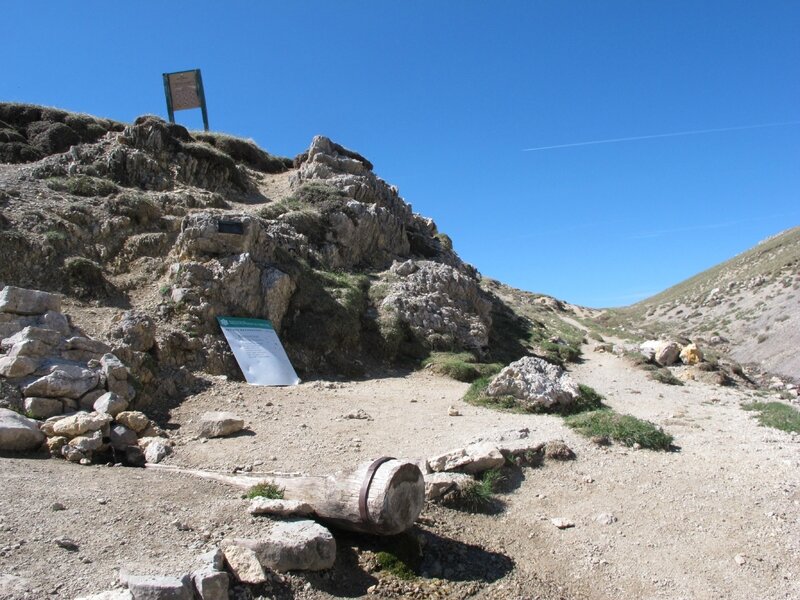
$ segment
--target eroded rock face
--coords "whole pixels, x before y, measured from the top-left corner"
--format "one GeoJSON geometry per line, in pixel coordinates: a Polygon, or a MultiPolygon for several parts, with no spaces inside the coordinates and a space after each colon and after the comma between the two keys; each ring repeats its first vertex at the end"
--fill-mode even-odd
{"type": "Polygon", "coordinates": [[[579,387],[563,368],[536,357],[524,357],[504,368],[489,385],[485,393],[490,396],[499,396],[510,395],[517,399],[527,408],[551,408],[557,406],[569,406],[579,394],[579,387]]]}
{"type": "Polygon", "coordinates": [[[490,304],[483,296],[476,279],[448,265],[429,261],[418,261],[410,265],[404,265],[396,273],[409,273],[393,285],[380,307],[381,318],[388,321],[395,320],[407,325],[411,331],[433,349],[449,349],[455,347],[482,352],[488,344],[488,339],[491,323],[490,304]]]}

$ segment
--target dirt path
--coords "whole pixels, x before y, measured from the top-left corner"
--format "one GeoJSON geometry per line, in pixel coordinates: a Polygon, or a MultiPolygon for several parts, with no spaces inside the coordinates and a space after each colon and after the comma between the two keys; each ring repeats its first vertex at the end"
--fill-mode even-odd
{"type": "MultiPolygon", "coordinates": [[[[674,435],[681,451],[669,453],[598,447],[565,427],[560,417],[503,413],[467,405],[459,400],[468,386],[423,372],[389,375],[358,382],[308,382],[294,388],[259,388],[212,378],[212,386],[173,411],[171,424],[177,445],[171,464],[229,471],[238,466],[257,472],[274,470],[325,473],[382,455],[417,458],[456,448],[490,431],[529,426],[533,440],[563,439],[578,453],[578,460],[525,470],[518,488],[502,497],[506,509],[498,515],[472,515],[439,508],[426,508],[426,535],[453,552],[455,565],[442,576],[456,587],[440,597],[576,599],[681,598],[787,599],[800,597],[800,437],[759,427],[739,406],[748,393],[691,382],[680,388],[655,383],[614,355],[587,353],[586,361],[572,370],[577,380],[603,392],[612,408],[657,422],[674,435]],[[249,432],[232,438],[203,441],[195,437],[196,415],[206,410],[233,410],[245,418],[249,432]],[[474,566],[493,559],[498,567],[478,573],[458,572],[458,563],[474,566]],[[550,523],[555,516],[574,520],[576,527],[560,531],[550,523]],[[617,519],[610,526],[595,521],[601,512],[617,519]],[[361,408],[371,419],[346,418],[361,408]],[[463,416],[448,417],[448,406],[457,407],[463,416]]],[[[65,598],[109,588],[121,566],[144,572],[181,573],[197,553],[227,537],[257,536],[265,522],[249,518],[239,492],[218,484],[183,476],[117,468],[75,466],[62,461],[2,458],[0,497],[0,598],[65,598]],[[81,550],[70,553],[52,543],[59,535],[74,538],[81,550]],[[65,503],[67,511],[51,511],[53,502],[65,503]]],[[[329,576],[289,577],[283,597],[306,598],[360,597],[378,580],[357,565],[340,566],[329,576]]]]}

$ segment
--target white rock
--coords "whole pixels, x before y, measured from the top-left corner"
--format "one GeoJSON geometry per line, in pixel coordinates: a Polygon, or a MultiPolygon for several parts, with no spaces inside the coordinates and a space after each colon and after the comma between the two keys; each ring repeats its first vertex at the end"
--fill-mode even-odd
{"type": "Polygon", "coordinates": [[[17,451],[23,451],[36,449],[43,443],[45,436],[40,430],[37,422],[8,409],[0,408],[0,450],[17,451]]]}
{"type": "Polygon", "coordinates": [[[433,501],[438,499],[452,491],[462,489],[466,486],[471,484],[475,481],[473,477],[469,475],[461,473],[443,473],[432,473],[424,476],[425,484],[425,496],[426,500],[433,501]]]}
{"type": "Polygon", "coordinates": [[[64,364],[54,367],[51,373],[32,382],[23,389],[24,396],[59,397],[77,399],[96,387],[99,382],[98,374],[92,370],[73,365],[64,364]]]}
{"type": "Polygon", "coordinates": [[[228,592],[229,586],[229,577],[227,573],[209,568],[196,571],[192,573],[192,581],[197,595],[203,600],[228,600],[229,596],[228,592]]]}
{"type": "Polygon", "coordinates": [[[537,357],[525,357],[510,364],[501,371],[489,385],[485,393],[490,396],[502,396],[509,395],[519,400],[521,404],[527,408],[549,408],[557,405],[564,406],[569,406],[579,394],[579,387],[565,370],[544,360],[537,357]]]}
{"type": "Polygon", "coordinates": [[[24,406],[26,414],[35,419],[46,419],[63,413],[63,404],[61,400],[56,398],[48,398],[30,397],[25,399],[24,406]]]}
{"type": "Polygon", "coordinates": [[[610,525],[618,521],[617,517],[610,513],[600,513],[595,517],[595,521],[600,524],[605,525],[610,525]]]}
{"type": "Polygon", "coordinates": [[[52,430],[55,435],[70,437],[78,436],[90,431],[99,431],[112,421],[112,416],[102,413],[93,413],[79,412],[73,415],[70,415],[56,421],[52,425],[52,430]]]}
{"type": "Polygon", "coordinates": [[[244,426],[244,422],[241,418],[234,414],[229,412],[207,412],[202,414],[200,418],[198,436],[207,438],[224,437],[235,433],[241,430],[244,426]]]}
{"type": "Polygon", "coordinates": [[[87,456],[92,452],[101,448],[103,435],[101,431],[94,431],[87,435],[82,435],[75,437],[69,441],[69,445],[87,456]]]}
{"type": "Polygon", "coordinates": [[[117,416],[119,413],[127,409],[128,402],[121,398],[113,392],[107,392],[99,397],[94,403],[93,407],[95,411],[111,415],[113,417],[117,416]]]}
{"type": "Polygon", "coordinates": [[[336,543],[330,532],[323,526],[313,521],[303,519],[276,523],[265,538],[257,540],[235,540],[236,544],[247,547],[254,551],[260,563],[263,567],[282,572],[293,570],[323,570],[332,567],[335,560],[336,550],[336,543]]]}
{"type": "Polygon", "coordinates": [[[158,463],[171,453],[171,447],[162,440],[158,438],[152,438],[151,442],[147,444],[145,451],[146,462],[154,464],[158,463]]]}
{"type": "Polygon", "coordinates": [[[181,579],[175,577],[153,576],[141,576],[131,575],[127,577],[127,585],[135,600],[193,600],[193,594],[190,581],[188,576],[181,579]]]}
{"type": "Polygon", "coordinates": [[[35,359],[28,356],[3,356],[0,360],[0,376],[12,378],[24,377],[32,373],[38,368],[39,362],[35,359]]]}
{"type": "Polygon", "coordinates": [[[270,499],[262,497],[257,497],[252,499],[247,512],[253,515],[267,514],[271,515],[284,517],[295,516],[309,516],[314,512],[312,507],[307,503],[295,500],[274,499],[270,499]]]}
{"type": "Polygon", "coordinates": [[[428,459],[428,466],[432,472],[454,471],[475,474],[491,469],[501,467],[506,460],[494,444],[481,442],[476,444],[471,444],[464,448],[451,451],[428,459]]]}
{"type": "Polygon", "coordinates": [[[49,311],[60,311],[61,305],[61,297],[58,295],[36,290],[25,289],[12,286],[7,286],[0,291],[0,312],[4,312],[27,315],[34,315],[43,314],[49,311]]]}
{"type": "Polygon", "coordinates": [[[224,544],[222,549],[226,563],[233,574],[240,582],[252,584],[258,584],[263,583],[267,580],[265,572],[255,552],[250,548],[232,543],[224,544]]]}
{"type": "Polygon", "coordinates": [[[555,526],[560,529],[564,529],[571,528],[575,526],[574,522],[568,519],[562,518],[552,518],[551,523],[555,526]]]}

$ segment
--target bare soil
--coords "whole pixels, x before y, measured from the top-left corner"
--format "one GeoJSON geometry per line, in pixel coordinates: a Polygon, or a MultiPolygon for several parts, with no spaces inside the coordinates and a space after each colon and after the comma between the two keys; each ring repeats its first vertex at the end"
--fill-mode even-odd
{"type": "MultiPolygon", "coordinates": [[[[492,431],[528,426],[532,441],[563,439],[577,452],[576,461],[545,461],[544,465],[515,474],[496,514],[471,514],[429,505],[415,531],[432,557],[422,563],[427,574],[405,583],[377,570],[373,552],[382,548],[383,540],[338,533],[338,561],[330,573],[283,575],[258,591],[238,589],[234,597],[323,598],[379,596],[385,597],[641,599],[787,599],[800,597],[800,436],[763,428],[739,405],[751,399],[753,392],[689,382],[681,388],[652,381],[617,356],[586,351],[585,362],[572,368],[574,377],[605,395],[611,408],[656,422],[675,436],[676,450],[668,453],[599,446],[569,430],[557,416],[506,413],[468,405],[460,400],[468,385],[423,372],[374,374],[362,381],[310,381],[293,388],[262,388],[210,377],[209,387],[173,410],[167,426],[177,447],[168,464],[222,471],[328,473],[385,455],[421,458],[461,446],[492,431]],[[195,436],[197,416],[207,410],[231,410],[246,419],[246,431],[227,439],[201,440],[195,436]],[[558,517],[572,520],[576,527],[559,530],[550,521],[558,517]],[[346,418],[362,408],[371,419],[346,418]],[[614,515],[611,525],[597,521],[600,514],[614,515]],[[451,404],[463,415],[448,417],[451,404]]],[[[191,570],[194,557],[226,537],[256,536],[270,521],[249,517],[241,491],[218,483],[158,470],[99,466],[82,467],[51,458],[11,456],[0,458],[0,598],[71,598],[113,587],[122,568],[134,573],[180,574],[191,570]],[[78,551],[65,550],[52,541],[64,536],[77,542],[78,551]],[[67,510],[51,510],[57,501],[67,510]]]]}

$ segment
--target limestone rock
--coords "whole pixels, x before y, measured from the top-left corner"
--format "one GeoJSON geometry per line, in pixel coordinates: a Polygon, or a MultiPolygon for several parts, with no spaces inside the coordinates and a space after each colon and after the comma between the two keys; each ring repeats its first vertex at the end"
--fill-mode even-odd
{"type": "Polygon", "coordinates": [[[235,414],[228,412],[206,412],[201,415],[200,419],[198,435],[207,438],[224,437],[235,433],[241,430],[244,426],[244,421],[235,414]]]}
{"type": "Polygon", "coordinates": [[[641,353],[661,366],[669,366],[675,363],[679,356],[681,351],[681,346],[675,342],[660,340],[648,340],[640,345],[640,351],[641,353]]]}
{"type": "Polygon", "coordinates": [[[95,371],[74,365],[63,364],[55,366],[49,374],[34,381],[23,389],[24,395],[28,397],[34,396],[78,399],[89,391],[98,386],[99,378],[95,371]]]}
{"type": "Polygon", "coordinates": [[[694,365],[700,363],[703,359],[703,354],[696,344],[692,343],[685,346],[680,353],[680,359],[683,364],[690,365],[694,365]]]}
{"type": "Polygon", "coordinates": [[[112,447],[116,450],[123,450],[129,446],[136,445],[138,441],[138,438],[135,432],[124,426],[118,424],[111,427],[110,434],[110,442],[112,447]]]}
{"type": "Polygon", "coordinates": [[[181,579],[175,577],[153,576],[138,576],[132,575],[127,577],[128,588],[132,594],[134,600],[193,600],[193,593],[188,576],[181,579]]]}
{"type": "Polygon", "coordinates": [[[102,413],[94,413],[79,412],[73,415],[67,416],[53,423],[52,428],[54,435],[60,435],[68,437],[80,436],[86,432],[93,431],[99,431],[107,425],[111,423],[112,419],[110,415],[102,413]]]}
{"type": "Polygon", "coordinates": [[[116,414],[115,421],[118,423],[137,433],[141,432],[147,428],[150,423],[150,419],[143,413],[139,411],[124,411],[116,414]]]}
{"type": "Polygon", "coordinates": [[[101,396],[94,402],[93,407],[96,412],[108,414],[114,417],[125,410],[127,409],[128,403],[113,392],[107,392],[101,396]]]}
{"type": "Polygon", "coordinates": [[[379,308],[381,321],[405,323],[414,334],[431,348],[451,348],[455,346],[482,353],[488,342],[488,333],[491,325],[490,304],[483,296],[476,278],[463,273],[449,265],[428,261],[417,261],[417,270],[393,285],[379,308]]]}
{"type": "Polygon", "coordinates": [[[171,447],[161,439],[155,438],[148,443],[145,450],[145,457],[147,462],[154,464],[161,462],[165,457],[169,455],[172,451],[171,447]]]}
{"type": "Polygon", "coordinates": [[[252,499],[247,512],[253,515],[265,514],[282,517],[299,516],[309,516],[314,512],[312,507],[307,503],[295,500],[271,499],[261,497],[257,497],[252,499]]]}
{"type": "Polygon", "coordinates": [[[85,435],[76,436],[68,442],[68,444],[88,457],[93,452],[100,449],[103,444],[102,440],[103,436],[101,431],[97,430],[85,435]]]}
{"type": "Polygon", "coordinates": [[[0,376],[12,378],[24,377],[34,372],[39,367],[39,361],[28,356],[18,356],[4,356],[0,358],[0,376]]]}
{"type": "Polygon", "coordinates": [[[323,526],[313,521],[303,519],[276,523],[265,538],[257,540],[236,540],[236,544],[250,548],[256,555],[260,564],[264,567],[281,572],[292,570],[323,570],[332,567],[336,553],[336,543],[330,532],[323,526]]]}
{"type": "Polygon", "coordinates": [[[538,357],[524,357],[504,368],[489,385],[485,393],[490,396],[500,396],[509,395],[519,400],[521,404],[527,408],[551,408],[557,406],[569,406],[579,394],[579,387],[565,370],[538,357]]]}
{"type": "Polygon", "coordinates": [[[473,477],[469,475],[461,473],[453,473],[442,472],[428,474],[424,476],[425,484],[425,499],[429,501],[434,501],[439,499],[448,493],[462,489],[475,481],[473,477]]]}
{"type": "Polygon", "coordinates": [[[63,404],[60,399],[50,398],[29,397],[25,399],[24,406],[26,414],[35,419],[45,419],[63,413],[63,404]]]}
{"type": "Polygon", "coordinates": [[[121,319],[109,333],[110,338],[120,341],[135,351],[146,352],[150,350],[155,343],[156,324],[154,320],[146,314],[135,311],[128,311],[123,314],[121,319]]]}
{"type": "Polygon", "coordinates": [[[240,582],[252,584],[258,584],[263,583],[267,580],[265,572],[255,552],[251,549],[247,547],[233,543],[229,543],[222,548],[226,563],[233,574],[240,582]]]}
{"type": "Polygon", "coordinates": [[[0,291],[0,312],[12,313],[26,315],[37,315],[46,313],[48,311],[60,311],[61,305],[61,297],[58,295],[36,290],[25,289],[12,286],[7,286],[0,291]]]}
{"type": "Polygon", "coordinates": [[[108,378],[113,378],[121,380],[124,380],[128,378],[128,370],[119,358],[110,352],[102,355],[100,359],[101,368],[104,375],[108,378]]]}
{"type": "Polygon", "coordinates": [[[451,451],[428,459],[428,465],[432,472],[456,471],[474,474],[502,466],[506,460],[493,443],[482,443],[471,444],[464,448],[451,451]]]}
{"type": "Polygon", "coordinates": [[[0,408],[0,450],[15,451],[25,451],[37,449],[46,438],[39,428],[37,422],[8,409],[0,408]]]}
{"type": "Polygon", "coordinates": [[[229,578],[227,573],[209,568],[196,571],[192,573],[192,580],[196,593],[201,600],[228,600],[229,578]]]}

